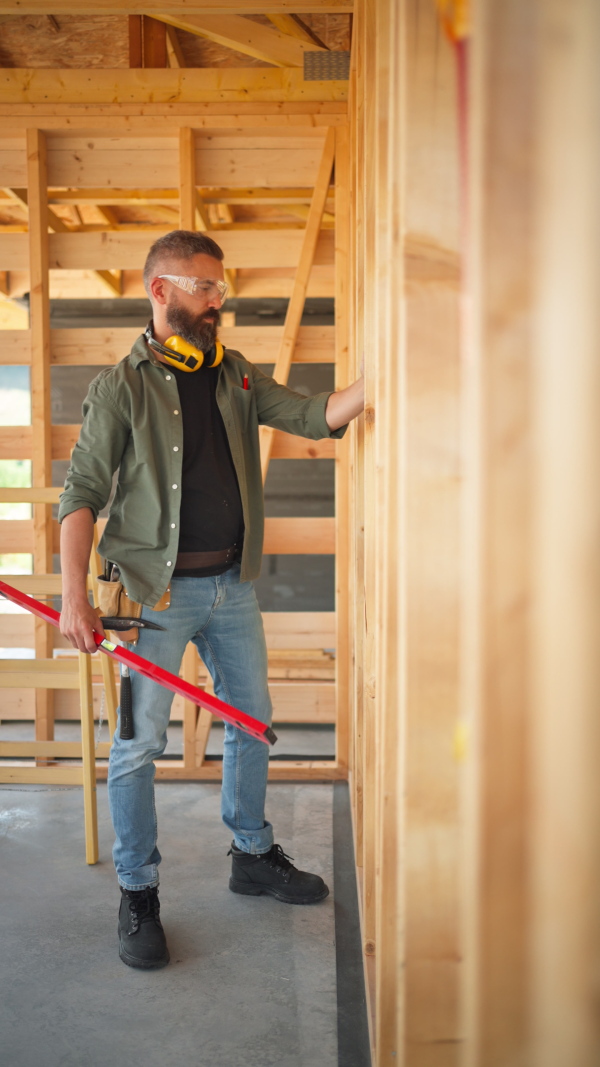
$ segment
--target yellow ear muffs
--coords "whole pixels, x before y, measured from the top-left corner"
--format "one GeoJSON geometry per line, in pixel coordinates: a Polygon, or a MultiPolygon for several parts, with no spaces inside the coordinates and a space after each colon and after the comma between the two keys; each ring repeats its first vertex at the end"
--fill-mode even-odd
{"type": "Polygon", "coordinates": [[[156,341],[147,329],[146,337],[151,347],[161,355],[166,362],[179,369],[188,372],[192,372],[198,370],[206,360],[207,366],[212,367],[218,366],[223,359],[224,351],[222,344],[217,338],[214,345],[206,354],[176,334],[166,340],[164,345],[156,341]]]}

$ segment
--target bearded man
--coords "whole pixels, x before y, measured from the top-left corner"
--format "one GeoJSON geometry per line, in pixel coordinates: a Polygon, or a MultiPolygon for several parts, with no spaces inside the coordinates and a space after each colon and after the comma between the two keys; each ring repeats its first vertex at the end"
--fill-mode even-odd
{"type": "MultiPolygon", "coordinates": [[[[177,674],[187,642],[193,641],[212,677],[217,697],[268,724],[272,713],[267,683],[267,657],[263,626],[252,583],[260,571],[264,516],[258,432],[260,423],[312,439],[343,436],[348,422],[364,407],[362,379],[341,392],[304,397],[275,382],[237,352],[222,348],[217,338],[220,309],[226,297],[222,249],[206,235],[178,230],[159,238],[149,250],[143,278],[154,318],[123,361],[94,378],[83,406],[84,422],[72,458],[59,508],[63,584],[62,633],[83,653],[96,651],[92,630],[104,631],[87,597],[87,575],[94,523],[110,497],[114,472],[118,470],[116,489],[99,551],[117,569],[129,598],[142,606],[141,619],[163,626],[163,632],[140,628],[137,652],[162,668],[177,674]]],[[[159,914],[157,829],[154,801],[154,762],[165,750],[172,693],[133,671],[131,677],[134,737],[123,740],[116,729],[109,761],[108,794],[116,839],[113,854],[120,889],[119,956],[129,966],[147,969],[164,967],[170,959],[159,914]]],[[[307,904],[325,899],[329,889],[318,875],[296,870],[274,839],[272,824],[265,818],[268,746],[226,723],[223,760],[222,819],[233,836],[230,890],[249,895],[269,894],[286,903],[307,904]]]]}

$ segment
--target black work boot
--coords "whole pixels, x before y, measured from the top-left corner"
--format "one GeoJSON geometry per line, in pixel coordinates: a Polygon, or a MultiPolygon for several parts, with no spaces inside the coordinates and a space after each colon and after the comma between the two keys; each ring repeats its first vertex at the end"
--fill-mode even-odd
{"type": "Polygon", "coordinates": [[[129,966],[144,969],[157,969],[166,966],[170,959],[165,936],[160,919],[160,907],[157,887],[147,888],[136,892],[121,888],[122,897],[120,906],[118,931],[119,935],[119,954],[122,961],[129,966]]]}
{"type": "Polygon", "coordinates": [[[293,904],[311,904],[322,900],[328,896],[329,889],[320,876],[298,870],[294,867],[279,845],[274,844],[268,853],[260,854],[251,854],[238,850],[233,843],[229,852],[232,856],[232,872],[229,883],[230,889],[234,892],[250,895],[268,894],[281,901],[293,904]]]}

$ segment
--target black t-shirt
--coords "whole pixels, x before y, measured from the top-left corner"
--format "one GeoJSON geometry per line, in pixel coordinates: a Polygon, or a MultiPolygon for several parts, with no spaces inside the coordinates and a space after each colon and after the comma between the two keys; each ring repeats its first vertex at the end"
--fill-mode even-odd
{"type": "MultiPolygon", "coordinates": [[[[201,552],[225,549],[235,544],[241,548],[244,526],[240,491],[223,420],[217,404],[216,395],[218,368],[202,367],[198,371],[188,372],[172,367],[178,387],[183,428],[182,498],[181,497],[179,552],[201,552]]],[[[188,570],[176,569],[173,576],[208,576],[223,573],[231,564],[188,570]]]]}

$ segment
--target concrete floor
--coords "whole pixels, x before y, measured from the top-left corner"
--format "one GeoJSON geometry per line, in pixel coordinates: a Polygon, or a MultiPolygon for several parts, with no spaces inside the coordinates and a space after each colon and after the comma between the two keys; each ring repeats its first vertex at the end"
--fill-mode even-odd
{"type": "MultiPolygon", "coordinates": [[[[331,888],[329,899],[312,907],[290,907],[266,897],[248,898],[232,894],[227,888],[229,835],[219,820],[219,785],[204,783],[161,783],[156,790],[160,833],[162,915],[173,961],[167,969],[148,974],[125,967],[118,958],[116,936],[118,893],[110,855],[112,836],[104,785],[99,785],[100,864],[89,868],[84,861],[81,790],[74,788],[0,786],[0,833],[3,857],[0,873],[2,952],[0,959],[0,1059],[4,1067],[129,1067],[133,1064],[208,1067],[338,1067],[336,962],[332,819],[334,786],[325,784],[272,783],[269,787],[268,816],[276,828],[276,838],[301,867],[321,873],[331,888]]],[[[352,1052],[352,1067],[363,1067],[369,1060],[352,1052]]],[[[361,990],[352,1017],[361,1011],[361,990]]]]}

